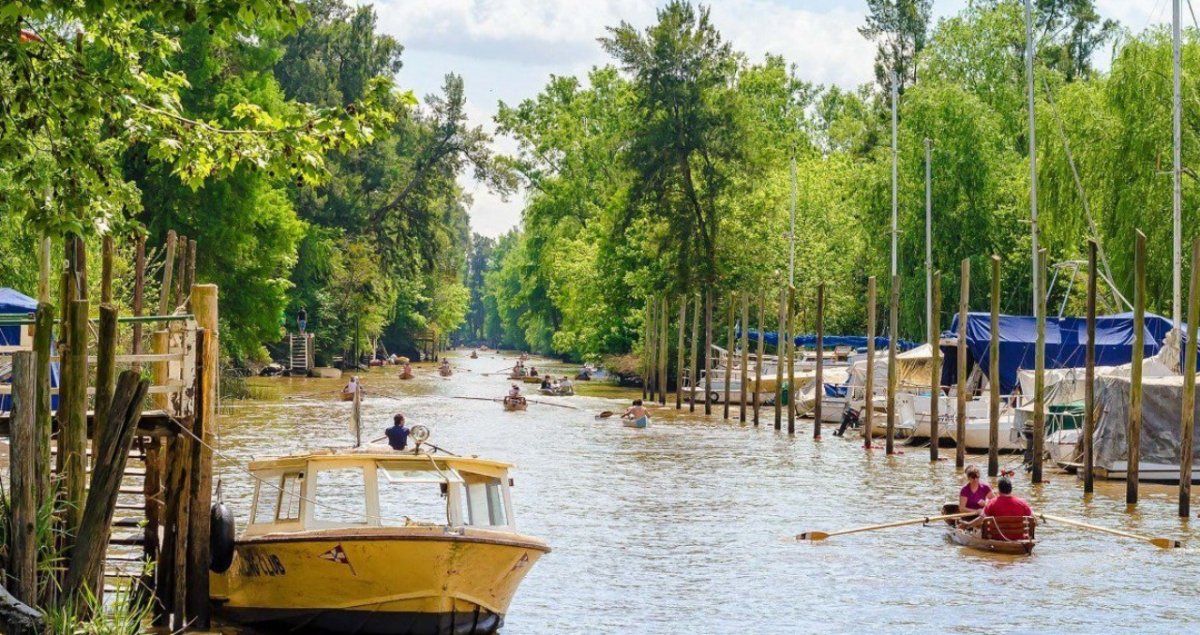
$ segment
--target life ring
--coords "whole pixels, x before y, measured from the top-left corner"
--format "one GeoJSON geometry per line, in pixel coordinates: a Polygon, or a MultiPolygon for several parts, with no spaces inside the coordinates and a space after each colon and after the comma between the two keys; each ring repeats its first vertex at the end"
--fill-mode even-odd
{"type": "Polygon", "coordinates": [[[236,532],[235,522],[232,512],[222,503],[215,503],[211,506],[210,515],[210,570],[216,573],[223,573],[229,569],[232,564],[234,556],[235,530],[236,532]]]}

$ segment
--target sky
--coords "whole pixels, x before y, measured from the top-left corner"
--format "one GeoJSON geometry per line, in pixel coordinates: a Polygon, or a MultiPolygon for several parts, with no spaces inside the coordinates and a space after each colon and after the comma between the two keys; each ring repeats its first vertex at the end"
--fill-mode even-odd
{"type": "MultiPolygon", "coordinates": [[[[652,23],[661,1],[647,0],[374,0],[381,30],[396,37],[405,48],[398,84],[422,96],[440,91],[444,76],[452,71],[464,77],[468,115],[472,123],[492,132],[499,102],[514,105],[537,94],[552,75],[579,75],[611,61],[596,40],[605,34],[605,28],[626,21],[640,28],[652,23]]],[[[805,80],[850,88],[873,80],[874,46],[856,32],[865,19],[866,0],[710,0],[713,20],[725,38],[754,61],[769,53],[783,55],[805,80]]],[[[473,231],[493,238],[519,224],[525,196],[522,192],[503,200],[466,175],[459,180],[474,201],[469,209],[473,231]]],[[[1095,0],[1100,13],[1135,31],[1170,19],[1171,0],[1095,0]]],[[[934,20],[959,13],[968,0],[934,0],[934,20]]],[[[511,139],[497,137],[495,151],[513,153],[517,147],[511,139]]]]}

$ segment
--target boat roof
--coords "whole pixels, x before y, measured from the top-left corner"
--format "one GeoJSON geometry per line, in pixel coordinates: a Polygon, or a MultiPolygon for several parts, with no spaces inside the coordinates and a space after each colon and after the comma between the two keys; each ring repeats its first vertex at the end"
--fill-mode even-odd
{"type": "Polygon", "coordinates": [[[457,456],[448,454],[392,450],[387,446],[375,445],[361,448],[333,449],[316,450],[297,454],[254,460],[248,466],[251,471],[297,468],[304,467],[311,463],[334,465],[341,463],[359,463],[365,460],[376,461],[411,463],[414,468],[431,466],[433,461],[440,467],[448,467],[476,473],[493,474],[503,473],[514,466],[510,463],[471,456],[457,456]]]}

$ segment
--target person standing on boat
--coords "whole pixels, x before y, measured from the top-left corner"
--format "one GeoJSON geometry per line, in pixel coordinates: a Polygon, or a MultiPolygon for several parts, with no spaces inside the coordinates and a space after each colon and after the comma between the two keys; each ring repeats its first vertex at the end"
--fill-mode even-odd
{"type": "Polygon", "coordinates": [[[960,490],[959,505],[959,510],[964,512],[969,511],[982,511],[986,505],[995,495],[990,486],[980,480],[980,471],[977,465],[969,465],[965,471],[968,481],[960,490]]]}
{"type": "Polygon", "coordinates": [[[408,437],[410,432],[409,428],[405,426],[405,418],[403,414],[397,413],[394,417],[392,426],[385,431],[389,445],[394,450],[401,451],[406,449],[408,437]]]}

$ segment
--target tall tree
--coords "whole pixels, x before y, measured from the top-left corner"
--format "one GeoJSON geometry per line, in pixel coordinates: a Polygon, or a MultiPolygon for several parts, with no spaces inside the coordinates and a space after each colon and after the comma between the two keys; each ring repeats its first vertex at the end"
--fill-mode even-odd
{"type": "Polygon", "coordinates": [[[899,93],[917,81],[915,59],[925,45],[931,17],[932,0],[867,0],[868,12],[865,25],[859,28],[859,33],[877,45],[874,67],[876,79],[881,88],[889,91],[892,83],[891,74],[895,74],[899,93]]]}

